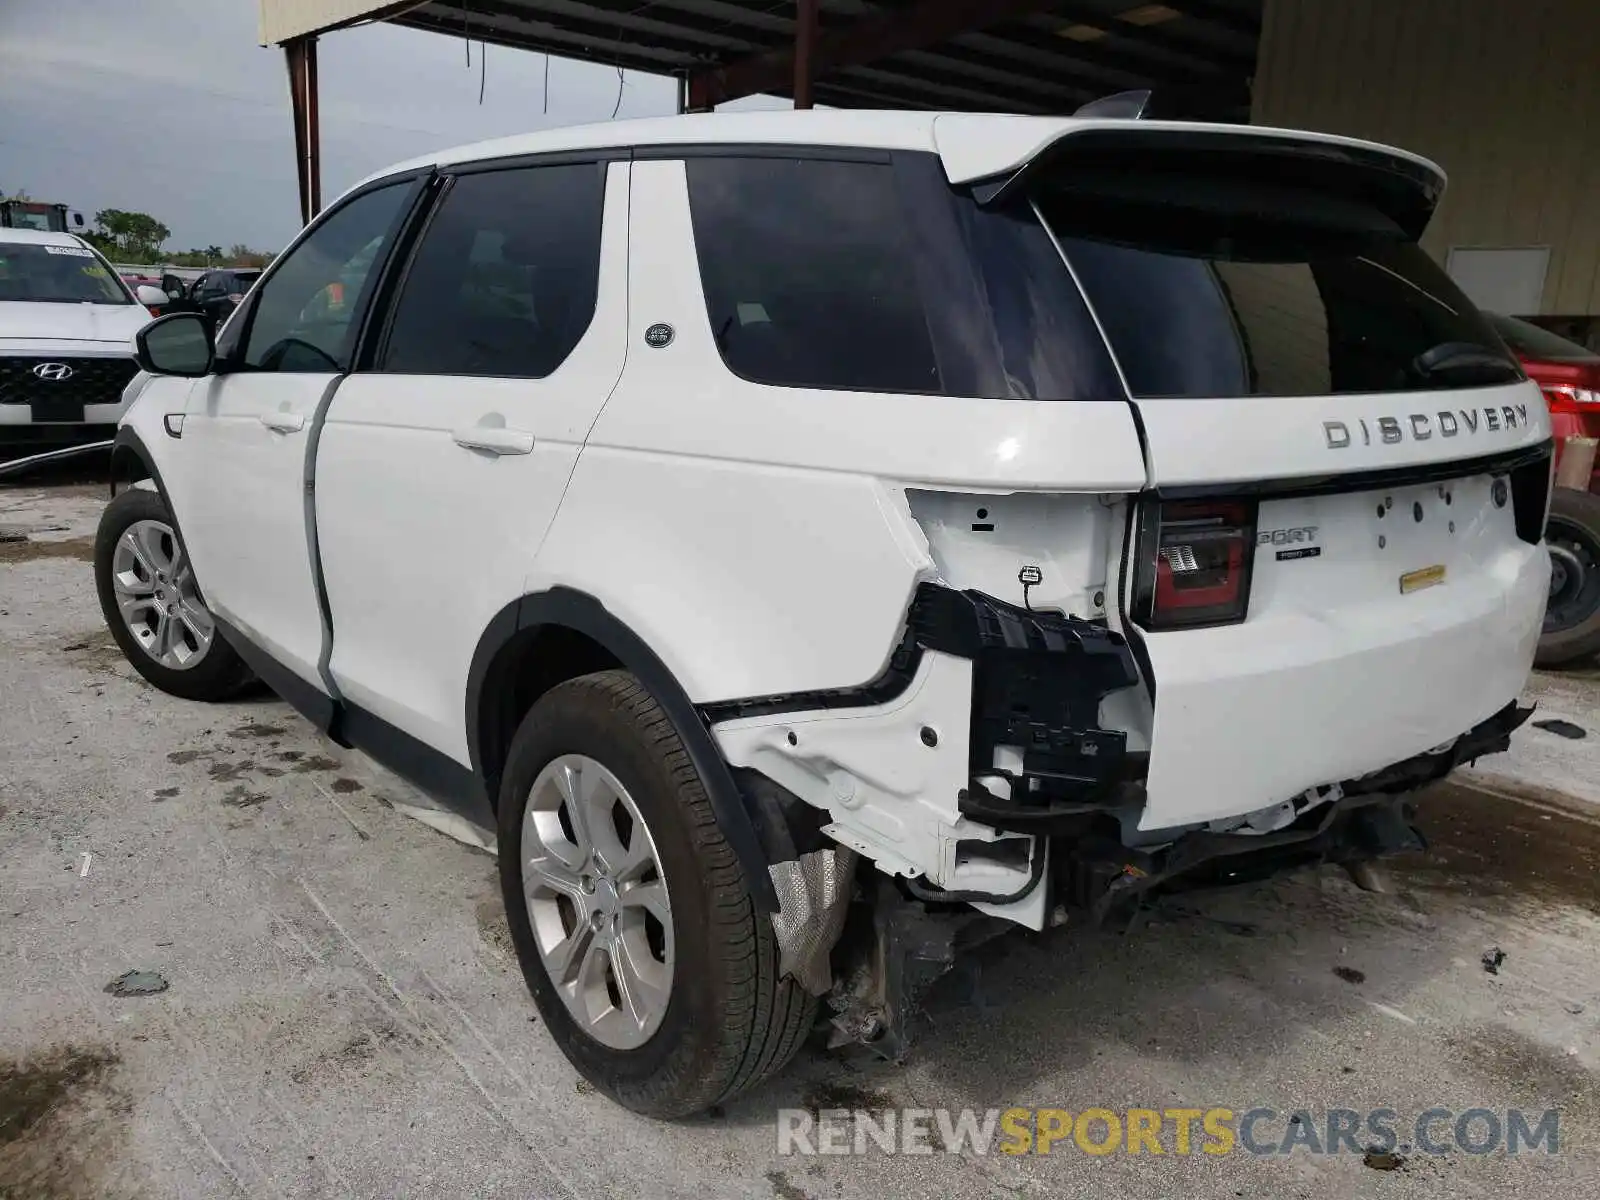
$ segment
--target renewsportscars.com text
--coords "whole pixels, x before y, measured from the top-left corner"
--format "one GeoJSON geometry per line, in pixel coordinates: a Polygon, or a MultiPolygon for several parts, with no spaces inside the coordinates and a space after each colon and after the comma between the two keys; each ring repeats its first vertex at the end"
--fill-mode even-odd
{"type": "Polygon", "coordinates": [[[1361,1110],[1346,1108],[1281,1110],[1216,1106],[1156,1109],[1066,1108],[821,1110],[779,1109],[776,1119],[778,1155],[950,1154],[1028,1154],[1079,1153],[1087,1155],[1250,1155],[1405,1153],[1440,1154],[1456,1151],[1475,1154],[1559,1153],[1559,1112],[1436,1107],[1408,1116],[1388,1108],[1361,1110]]]}

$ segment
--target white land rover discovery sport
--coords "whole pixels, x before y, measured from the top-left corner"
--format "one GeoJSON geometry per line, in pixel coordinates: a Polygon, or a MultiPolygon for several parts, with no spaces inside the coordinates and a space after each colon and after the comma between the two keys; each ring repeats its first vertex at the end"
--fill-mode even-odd
{"type": "Polygon", "coordinates": [[[923,990],[967,946],[999,930],[1109,914],[1183,887],[1413,848],[1412,794],[1462,762],[1506,747],[1539,633],[1550,565],[1541,541],[1551,473],[1547,409],[1490,327],[1417,245],[1444,183],[1430,162],[1374,144],[1266,129],[1142,121],[814,111],[707,115],[555,131],[473,146],[393,168],[342,197],[284,253],[216,336],[192,313],[157,319],[137,339],[148,382],[123,421],[115,457],[126,488],[104,512],[95,565],[106,621],[139,672],[169,693],[214,700],[257,675],[335,740],[361,749],[498,832],[505,902],[526,981],[551,1032],[584,1076],[631,1108],[664,1116],[700,1111],[781,1068],[825,1009],[838,1034],[903,1054],[923,990]]]}

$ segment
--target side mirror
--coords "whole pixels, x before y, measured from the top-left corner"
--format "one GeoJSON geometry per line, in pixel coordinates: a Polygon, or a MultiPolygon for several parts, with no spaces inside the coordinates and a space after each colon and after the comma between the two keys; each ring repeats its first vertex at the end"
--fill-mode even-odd
{"type": "Polygon", "coordinates": [[[214,364],[215,350],[211,323],[201,315],[192,313],[172,313],[150,322],[135,337],[136,361],[141,369],[151,374],[196,378],[210,374],[214,364]]]}
{"type": "Polygon", "coordinates": [[[140,284],[135,289],[135,295],[138,302],[147,307],[163,307],[169,303],[169,296],[159,288],[149,284],[140,284]]]}

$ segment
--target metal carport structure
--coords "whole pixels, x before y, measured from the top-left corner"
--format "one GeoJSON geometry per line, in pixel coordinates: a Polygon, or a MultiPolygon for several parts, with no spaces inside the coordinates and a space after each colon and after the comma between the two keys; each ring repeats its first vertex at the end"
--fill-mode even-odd
{"type": "Polygon", "coordinates": [[[303,218],[321,208],[315,41],[320,34],[379,20],[487,43],[678,78],[681,109],[695,111],[756,93],[791,97],[796,105],[1063,113],[1103,94],[1152,87],[1168,114],[1248,121],[1263,0],[1175,0],[1173,5],[1125,0],[695,0],[431,0],[382,3],[371,0],[261,0],[261,42],[283,45],[289,65],[303,218]]]}

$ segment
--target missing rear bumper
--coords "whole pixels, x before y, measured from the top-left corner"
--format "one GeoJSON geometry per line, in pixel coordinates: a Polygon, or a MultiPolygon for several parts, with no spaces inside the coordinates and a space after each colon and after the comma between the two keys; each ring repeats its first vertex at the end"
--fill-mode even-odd
{"type": "Polygon", "coordinates": [[[1097,922],[1132,901],[1160,893],[1247,882],[1322,863],[1351,863],[1425,848],[1425,841],[1412,824],[1414,792],[1481,756],[1507,749],[1512,732],[1526,721],[1534,709],[1511,703],[1442,750],[1422,754],[1362,777],[1341,782],[1339,797],[1305,810],[1288,825],[1264,835],[1191,829],[1156,849],[1130,849],[1117,837],[1089,835],[1064,844],[1056,853],[1057,900],[1087,911],[1097,922]]]}

